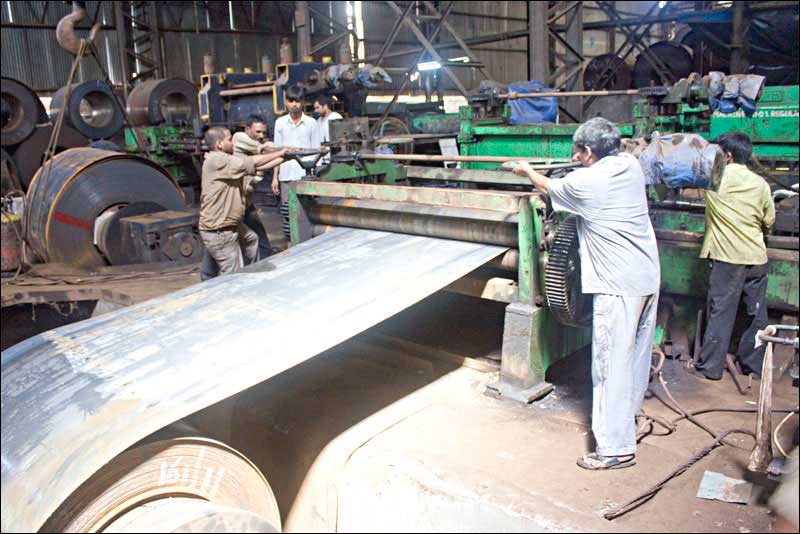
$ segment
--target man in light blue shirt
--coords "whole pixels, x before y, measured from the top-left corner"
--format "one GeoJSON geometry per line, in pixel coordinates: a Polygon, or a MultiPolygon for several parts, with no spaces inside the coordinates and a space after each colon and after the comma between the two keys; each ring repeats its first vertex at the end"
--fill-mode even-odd
{"type": "Polygon", "coordinates": [[[631,155],[619,153],[620,131],[604,118],[594,118],[581,125],[574,134],[573,158],[584,165],[561,180],[550,179],[536,172],[525,162],[514,168],[515,173],[529,178],[538,189],[551,197],[553,210],[577,215],[580,250],[582,292],[593,294],[593,326],[592,359],[593,397],[592,426],[597,450],[578,459],[578,465],[589,470],[614,469],[634,465],[636,446],[636,416],[640,409],[648,383],[660,280],[660,268],[656,239],[648,214],[644,175],[638,160],[631,155]]]}

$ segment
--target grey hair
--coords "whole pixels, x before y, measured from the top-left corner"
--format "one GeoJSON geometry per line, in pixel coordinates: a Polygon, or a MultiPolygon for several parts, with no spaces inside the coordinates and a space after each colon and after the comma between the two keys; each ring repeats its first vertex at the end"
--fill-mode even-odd
{"type": "Polygon", "coordinates": [[[583,151],[589,146],[598,159],[611,155],[618,155],[621,137],[619,129],[611,122],[606,119],[600,117],[596,117],[587,121],[576,130],[573,139],[573,143],[583,151]]]}

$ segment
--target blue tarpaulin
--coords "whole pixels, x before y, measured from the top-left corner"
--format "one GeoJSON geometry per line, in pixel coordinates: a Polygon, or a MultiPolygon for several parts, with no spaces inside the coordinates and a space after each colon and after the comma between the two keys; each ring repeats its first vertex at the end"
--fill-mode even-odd
{"type": "Polygon", "coordinates": [[[654,131],[649,146],[638,156],[648,185],[664,183],[668,188],[697,188],[717,190],[724,170],[725,160],[722,151],[718,145],[710,143],[697,134],[673,134],[661,136],[654,131]]]}
{"type": "MultiPolygon", "coordinates": [[[[509,99],[508,103],[511,109],[510,124],[523,124],[556,123],[558,115],[558,105],[556,97],[543,97],[545,98],[509,99]]],[[[540,81],[532,80],[534,81],[520,82],[508,85],[509,92],[525,93],[544,92],[554,91],[548,88],[540,81]]]]}

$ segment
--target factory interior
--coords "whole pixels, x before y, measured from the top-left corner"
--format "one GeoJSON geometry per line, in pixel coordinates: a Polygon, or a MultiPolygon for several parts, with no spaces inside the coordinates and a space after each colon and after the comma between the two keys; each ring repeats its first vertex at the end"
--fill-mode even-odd
{"type": "Polygon", "coordinates": [[[2,172],[1,532],[798,532],[800,244],[800,2],[794,1],[50,1],[1,0],[2,172]]]}

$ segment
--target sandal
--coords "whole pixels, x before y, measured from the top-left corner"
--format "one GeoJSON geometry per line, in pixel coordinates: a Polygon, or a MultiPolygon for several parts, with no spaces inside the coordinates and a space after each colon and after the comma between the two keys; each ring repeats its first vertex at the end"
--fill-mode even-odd
{"type": "Polygon", "coordinates": [[[599,470],[618,469],[628,467],[635,465],[635,455],[609,456],[600,456],[595,451],[585,455],[577,461],[577,465],[588,470],[599,470]]]}

